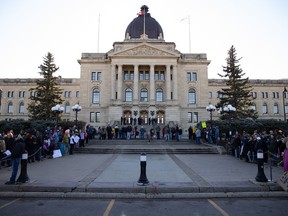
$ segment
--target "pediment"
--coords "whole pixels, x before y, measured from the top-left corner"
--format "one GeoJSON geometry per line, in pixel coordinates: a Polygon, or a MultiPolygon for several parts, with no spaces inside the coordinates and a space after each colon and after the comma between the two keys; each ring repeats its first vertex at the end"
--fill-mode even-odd
{"type": "Polygon", "coordinates": [[[156,57],[178,57],[179,54],[166,50],[155,47],[148,44],[142,44],[125,50],[121,50],[110,54],[111,58],[113,56],[121,57],[119,56],[130,56],[145,57],[149,56],[156,57]]]}

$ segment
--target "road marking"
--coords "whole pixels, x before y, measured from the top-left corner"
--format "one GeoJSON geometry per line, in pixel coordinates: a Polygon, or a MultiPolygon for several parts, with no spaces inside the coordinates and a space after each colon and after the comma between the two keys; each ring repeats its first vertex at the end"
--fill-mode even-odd
{"type": "Polygon", "coordinates": [[[212,200],[210,199],[208,199],[208,202],[215,208],[224,216],[229,216],[229,214],[223,209],[212,200]]]}
{"type": "Polygon", "coordinates": [[[115,202],[115,199],[112,199],[106,209],[103,215],[104,216],[109,216],[109,214],[115,202]]]}
{"type": "Polygon", "coordinates": [[[0,209],[4,208],[8,206],[21,199],[22,198],[18,198],[14,200],[1,206],[0,205],[0,209]]]}

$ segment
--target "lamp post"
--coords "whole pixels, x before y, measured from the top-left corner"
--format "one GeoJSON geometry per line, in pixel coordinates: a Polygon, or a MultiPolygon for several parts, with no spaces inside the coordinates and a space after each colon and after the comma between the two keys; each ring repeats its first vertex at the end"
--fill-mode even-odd
{"type": "Polygon", "coordinates": [[[58,127],[58,115],[64,111],[64,107],[63,107],[58,104],[51,108],[52,111],[56,113],[56,130],[58,127]]]}
{"type": "Polygon", "coordinates": [[[75,104],[72,108],[72,110],[76,112],[76,128],[78,128],[78,121],[77,116],[78,118],[78,112],[82,110],[82,108],[79,104],[75,104]]]}
{"type": "Polygon", "coordinates": [[[286,116],[285,103],[285,96],[287,92],[286,86],[285,88],[284,86],[283,95],[283,108],[284,118],[284,122],[286,122],[286,116]]]}
{"type": "Polygon", "coordinates": [[[229,117],[229,138],[230,140],[232,135],[231,128],[231,112],[235,112],[236,110],[236,108],[229,104],[230,105],[226,105],[223,109],[223,111],[228,113],[229,117]]]}
{"type": "Polygon", "coordinates": [[[212,111],[213,113],[216,109],[216,107],[211,104],[209,104],[206,108],[207,111],[210,112],[210,120],[212,126],[212,111]]]}

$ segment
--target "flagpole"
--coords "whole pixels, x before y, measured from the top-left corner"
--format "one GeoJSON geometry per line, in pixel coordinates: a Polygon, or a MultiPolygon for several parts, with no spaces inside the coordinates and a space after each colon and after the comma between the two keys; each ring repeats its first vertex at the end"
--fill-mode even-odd
{"type": "Polygon", "coordinates": [[[98,40],[97,51],[99,54],[99,42],[100,38],[99,40],[100,36],[100,15],[99,13],[98,20],[98,40]]]}
{"type": "Polygon", "coordinates": [[[146,15],[145,6],[144,8],[144,38],[145,36],[145,13],[146,15]]]}
{"type": "Polygon", "coordinates": [[[190,14],[188,17],[189,31],[189,51],[191,54],[191,36],[190,23],[190,14]]]}
{"type": "Polygon", "coordinates": [[[182,19],[179,21],[183,21],[187,19],[188,19],[188,23],[189,37],[189,51],[191,54],[191,36],[190,21],[190,14],[189,16],[182,19]]]}

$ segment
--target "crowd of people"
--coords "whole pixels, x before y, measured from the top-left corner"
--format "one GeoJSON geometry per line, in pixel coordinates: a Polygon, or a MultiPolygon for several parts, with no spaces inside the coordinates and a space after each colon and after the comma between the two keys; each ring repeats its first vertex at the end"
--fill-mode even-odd
{"type": "MultiPolygon", "coordinates": [[[[28,163],[32,163],[36,161],[41,161],[42,158],[53,158],[54,152],[59,149],[62,155],[68,154],[73,155],[75,147],[83,147],[88,144],[88,139],[97,139],[102,140],[109,139],[147,139],[149,142],[154,139],[169,141],[172,140],[179,141],[183,133],[182,128],[177,125],[172,126],[166,125],[162,126],[153,122],[152,126],[146,125],[134,125],[130,124],[98,127],[98,129],[88,124],[84,130],[74,127],[64,129],[60,126],[53,128],[48,127],[42,132],[36,129],[26,130],[22,130],[15,136],[13,130],[9,130],[5,133],[0,133],[0,158],[1,162],[0,166],[12,166],[12,174],[10,179],[6,184],[14,184],[22,154],[28,152],[28,163]]],[[[264,162],[268,162],[268,158],[276,165],[283,165],[285,173],[288,169],[288,135],[279,130],[258,132],[257,130],[251,134],[244,132],[240,134],[236,131],[233,136],[231,130],[225,138],[226,146],[230,149],[232,154],[237,158],[242,159],[248,162],[257,162],[256,154],[258,150],[262,150],[264,154],[264,162]]],[[[219,145],[220,140],[223,144],[223,137],[220,137],[219,128],[216,126],[203,129],[199,126],[195,127],[190,126],[188,129],[188,138],[197,144],[202,144],[203,141],[212,144],[219,145]]]]}
{"type": "Polygon", "coordinates": [[[16,176],[18,171],[19,164],[23,154],[27,152],[28,156],[27,162],[32,163],[38,161],[40,161],[44,158],[53,158],[55,151],[59,149],[62,155],[68,154],[72,155],[75,147],[84,147],[88,142],[88,135],[87,130],[78,130],[75,126],[64,130],[61,126],[52,129],[48,126],[43,132],[35,129],[27,130],[26,131],[22,130],[16,135],[14,135],[14,131],[12,129],[0,134],[0,159],[1,161],[0,168],[4,166],[7,167],[12,167],[12,172],[10,180],[5,184],[15,184],[16,180],[16,176]]]}
{"type": "Polygon", "coordinates": [[[274,166],[278,166],[280,165],[284,167],[284,172],[288,171],[288,134],[284,134],[282,130],[272,130],[268,132],[264,131],[260,132],[256,130],[251,134],[245,132],[245,131],[241,134],[237,132],[229,139],[227,144],[232,151],[232,154],[237,158],[242,159],[248,162],[257,162],[257,153],[259,150],[263,152],[264,158],[264,162],[266,162],[270,159],[274,166]]]}
{"type": "Polygon", "coordinates": [[[109,125],[105,127],[106,126],[98,127],[98,128],[95,132],[95,137],[97,136],[99,140],[122,139],[130,140],[131,139],[146,139],[150,141],[154,139],[159,139],[157,140],[163,139],[167,141],[172,140],[174,140],[179,141],[183,132],[182,128],[177,125],[173,126],[166,125],[161,127],[160,125],[156,124],[155,124],[151,126],[135,125],[136,126],[130,125],[125,125],[117,126],[119,125],[111,126],[109,125]]]}

